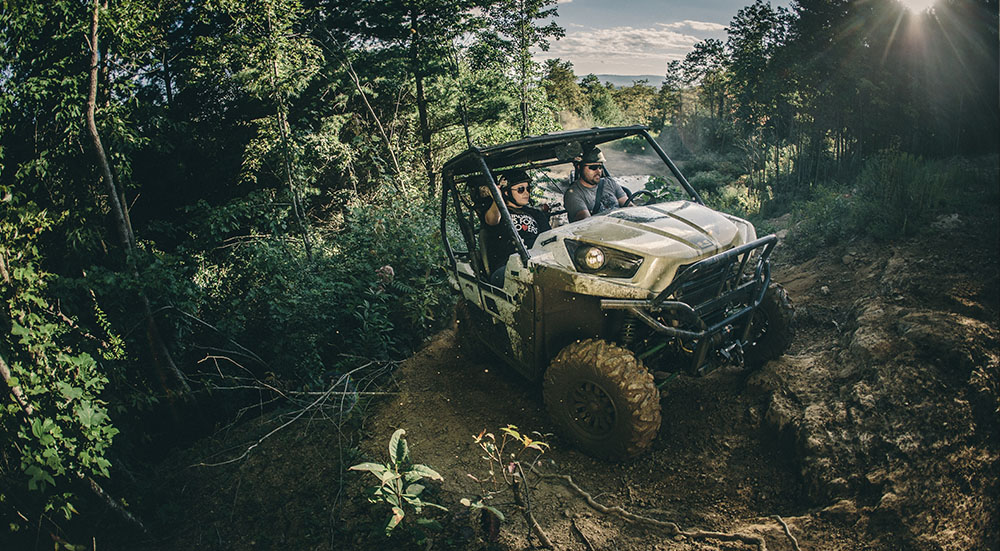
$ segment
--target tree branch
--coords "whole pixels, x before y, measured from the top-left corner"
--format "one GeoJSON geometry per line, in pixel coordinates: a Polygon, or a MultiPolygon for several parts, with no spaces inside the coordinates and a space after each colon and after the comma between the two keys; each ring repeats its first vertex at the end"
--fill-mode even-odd
{"type": "Polygon", "coordinates": [[[13,378],[10,369],[2,355],[0,355],[0,374],[11,390],[12,395],[27,417],[32,416],[34,412],[33,408],[24,395],[21,387],[13,382],[13,378]]]}

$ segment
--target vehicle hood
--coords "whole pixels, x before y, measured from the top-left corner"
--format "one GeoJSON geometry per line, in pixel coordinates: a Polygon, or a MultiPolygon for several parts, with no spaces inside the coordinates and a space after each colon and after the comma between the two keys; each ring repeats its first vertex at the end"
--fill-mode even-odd
{"type": "Polygon", "coordinates": [[[725,215],[699,204],[687,201],[676,201],[645,206],[630,207],[616,210],[604,215],[591,217],[564,227],[568,238],[596,244],[605,244],[620,250],[636,253],[645,257],[698,258],[709,256],[741,244],[746,241],[749,224],[736,218],[725,215]]]}
{"type": "Polygon", "coordinates": [[[533,262],[539,271],[549,278],[548,285],[562,285],[569,292],[605,297],[642,299],[656,294],[667,286],[682,267],[751,241],[757,236],[751,223],[690,201],[676,201],[645,206],[627,207],[554,228],[540,235],[531,252],[533,262]],[[629,279],[600,276],[577,272],[564,241],[569,239],[643,256],[643,262],[637,273],[629,279]]]}

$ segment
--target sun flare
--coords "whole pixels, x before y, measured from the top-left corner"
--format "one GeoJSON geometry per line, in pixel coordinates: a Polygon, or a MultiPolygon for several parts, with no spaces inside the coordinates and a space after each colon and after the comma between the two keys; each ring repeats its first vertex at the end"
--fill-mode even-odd
{"type": "Polygon", "coordinates": [[[932,7],[936,2],[936,0],[898,0],[903,7],[914,13],[921,13],[932,7]]]}

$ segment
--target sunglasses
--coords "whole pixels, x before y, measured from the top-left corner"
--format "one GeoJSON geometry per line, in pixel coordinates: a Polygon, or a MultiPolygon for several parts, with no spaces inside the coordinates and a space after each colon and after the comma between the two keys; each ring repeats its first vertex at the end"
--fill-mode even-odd
{"type": "Polygon", "coordinates": [[[531,186],[529,185],[521,185],[523,186],[513,187],[511,189],[513,192],[522,193],[529,191],[530,191],[531,186]]]}
{"type": "Polygon", "coordinates": [[[591,170],[594,171],[598,171],[602,170],[603,166],[602,164],[591,164],[589,165],[585,165],[586,168],[591,170]]]}

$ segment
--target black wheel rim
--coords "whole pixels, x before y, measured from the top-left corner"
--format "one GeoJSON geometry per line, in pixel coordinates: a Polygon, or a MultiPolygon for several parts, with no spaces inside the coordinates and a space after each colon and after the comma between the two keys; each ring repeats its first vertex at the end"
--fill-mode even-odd
{"type": "Polygon", "coordinates": [[[583,381],[573,391],[570,396],[570,404],[573,420],[580,429],[592,436],[599,437],[611,433],[614,429],[617,417],[615,406],[608,393],[596,383],[589,381],[583,381]]]}

